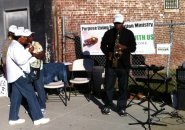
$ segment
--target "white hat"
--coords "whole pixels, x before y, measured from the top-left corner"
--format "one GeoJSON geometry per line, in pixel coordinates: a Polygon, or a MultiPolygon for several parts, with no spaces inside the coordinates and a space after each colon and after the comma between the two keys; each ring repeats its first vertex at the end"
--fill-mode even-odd
{"type": "Polygon", "coordinates": [[[23,29],[22,28],[18,28],[15,32],[14,36],[15,35],[16,36],[24,36],[25,34],[23,29]]]}
{"type": "Polygon", "coordinates": [[[24,27],[17,27],[17,29],[24,30],[24,27]]]}
{"type": "Polygon", "coordinates": [[[15,32],[15,36],[23,36],[27,37],[31,35],[33,32],[32,33],[29,29],[25,29],[22,27],[18,27],[17,31],[15,32]]]}
{"type": "Polygon", "coordinates": [[[24,32],[26,36],[29,36],[35,32],[31,32],[29,29],[25,29],[24,32]]]}
{"type": "Polygon", "coordinates": [[[15,33],[16,29],[17,31],[17,26],[16,25],[13,25],[9,26],[9,27],[8,31],[14,33],[15,33]]]}
{"type": "Polygon", "coordinates": [[[25,29],[24,32],[27,37],[34,33],[35,32],[31,32],[29,29],[25,29]]]}
{"type": "Polygon", "coordinates": [[[123,15],[119,13],[115,15],[114,18],[114,23],[118,22],[119,23],[123,23],[124,19],[123,15]]]}

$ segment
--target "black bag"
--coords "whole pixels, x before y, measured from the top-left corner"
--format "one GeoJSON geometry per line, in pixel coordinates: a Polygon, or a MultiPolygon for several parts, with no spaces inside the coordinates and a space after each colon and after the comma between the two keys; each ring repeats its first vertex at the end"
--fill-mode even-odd
{"type": "Polygon", "coordinates": [[[31,76],[32,80],[36,80],[39,79],[40,75],[40,68],[35,68],[31,67],[30,70],[30,78],[31,76]]]}
{"type": "Polygon", "coordinates": [[[39,79],[40,73],[40,68],[35,68],[31,67],[30,69],[30,73],[27,73],[23,71],[24,73],[24,74],[28,80],[28,82],[32,82],[31,83],[38,79],[39,79]]]}
{"type": "Polygon", "coordinates": [[[40,75],[40,74],[41,60],[37,60],[36,64],[38,65],[39,63],[39,68],[38,66],[36,67],[32,67],[31,65],[30,70],[30,76],[33,81],[39,79],[40,75]]]}

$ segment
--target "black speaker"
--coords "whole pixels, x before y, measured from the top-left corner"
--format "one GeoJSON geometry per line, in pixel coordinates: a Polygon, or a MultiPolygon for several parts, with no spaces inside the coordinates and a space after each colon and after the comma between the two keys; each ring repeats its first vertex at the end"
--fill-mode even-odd
{"type": "Polygon", "coordinates": [[[185,93],[185,89],[183,88],[178,88],[177,91],[177,106],[179,110],[185,110],[185,99],[184,101],[185,93]]]}

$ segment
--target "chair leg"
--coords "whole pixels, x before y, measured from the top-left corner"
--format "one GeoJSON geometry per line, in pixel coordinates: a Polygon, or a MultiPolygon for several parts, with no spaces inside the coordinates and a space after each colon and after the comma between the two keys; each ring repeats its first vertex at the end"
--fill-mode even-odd
{"type": "Polygon", "coordinates": [[[89,88],[88,92],[89,90],[88,97],[88,103],[90,101],[91,95],[91,85],[89,84],[88,83],[89,88]]]}
{"type": "Polygon", "coordinates": [[[68,86],[65,86],[64,89],[64,95],[65,93],[64,97],[65,95],[65,101],[67,107],[67,102],[68,98],[66,88],[68,86]]]}
{"type": "MultiPolygon", "coordinates": [[[[70,98],[70,94],[71,88],[68,82],[67,84],[66,82],[65,87],[65,94],[66,100],[68,100],[69,102],[70,98]],[[67,86],[69,89],[69,97],[67,94],[67,86]]],[[[66,102],[67,102],[68,101],[66,101],[66,102]]]]}
{"type": "Polygon", "coordinates": [[[77,96],[77,92],[76,87],[73,86],[74,90],[74,95],[77,96]]]}
{"type": "Polygon", "coordinates": [[[72,92],[73,93],[74,93],[75,96],[77,96],[77,91],[75,86],[74,85],[73,83],[70,88],[70,93],[71,91],[70,96],[72,92]],[[73,87],[74,91],[71,90],[73,87]]]}
{"type": "MultiPolygon", "coordinates": [[[[77,91],[75,86],[73,85],[75,84],[71,84],[69,91],[69,99],[68,97],[69,101],[71,97],[71,93],[75,93],[74,94],[76,97],[77,95],[77,91]],[[74,88],[74,91],[72,92],[72,88],[74,88]]],[[[88,87],[88,95],[86,94],[84,94],[88,96],[85,96],[88,102],[90,101],[92,92],[91,84],[89,82],[88,87]]]]}
{"type": "Polygon", "coordinates": [[[60,99],[61,99],[65,106],[67,106],[67,102],[68,98],[66,88],[66,86],[64,86],[62,94],[60,91],[59,95],[60,99]]]}
{"type": "Polygon", "coordinates": [[[48,93],[46,91],[45,96],[46,94],[46,100],[48,100],[48,93]]]}
{"type": "Polygon", "coordinates": [[[68,87],[70,87],[69,90],[69,96],[68,100],[70,101],[71,95],[71,89],[72,85],[70,86],[68,87]]]}
{"type": "Polygon", "coordinates": [[[67,96],[66,89],[66,85],[64,88],[64,95],[62,95],[63,97],[64,103],[66,107],[67,105],[67,96]]]}
{"type": "MultiPolygon", "coordinates": [[[[56,90],[60,92],[59,93],[58,95],[60,99],[61,99],[65,106],[67,106],[67,101],[68,97],[67,94],[66,87],[62,88],[56,90]]],[[[48,92],[46,92],[46,100],[49,100],[48,92]]],[[[49,90],[51,90],[50,88],[49,90]]]]}
{"type": "Polygon", "coordinates": [[[59,95],[58,95],[60,99],[61,99],[65,106],[67,106],[67,103],[65,101],[65,96],[60,93],[59,95]]]}

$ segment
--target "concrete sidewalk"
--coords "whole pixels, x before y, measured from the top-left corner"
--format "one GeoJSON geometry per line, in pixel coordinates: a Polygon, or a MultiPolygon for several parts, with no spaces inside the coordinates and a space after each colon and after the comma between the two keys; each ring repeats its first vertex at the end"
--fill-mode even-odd
{"type": "MultiPolygon", "coordinates": [[[[26,122],[24,124],[13,126],[9,126],[8,123],[9,105],[8,107],[9,102],[9,98],[5,97],[0,97],[0,130],[144,130],[148,128],[147,122],[143,127],[141,124],[133,125],[129,125],[129,123],[137,123],[137,119],[142,122],[146,122],[148,118],[147,111],[143,110],[147,105],[147,102],[142,103],[141,106],[137,105],[138,100],[134,100],[134,104],[127,108],[128,116],[124,117],[120,117],[116,112],[112,111],[110,115],[103,115],[100,109],[103,105],[101,100],[94,97],[92,99],[89,103],[84,96],[79,95],[76,97],[71,97],[71,101],[69,101],[67,107],[56,97],[55,101],[48,100],[47,105],[47,112],[45,116],[51,119],[50,123],[46,124],[47,125],[34,126],[29,116],[25,112],[24,108],[21,107],[19,116],[26,119],[26,122]]],[[[183,119],[185,115],[185,111],[179,111],[179,114],[183,116],[182,118],[173,117],[169,113],[174,110],[172,108],[166,105],[165,110],[160,113],[156,117],[152,118],[152,122],[161,123],[168,125],[166,126],[151,125],[151,130],[185,130],[185,119],[183,119]]],[[[160,108],[158,103],[153,103],[159,108],[160,108]]],[[[152,109],[152,104],[151,107],[152,109]]]]}

